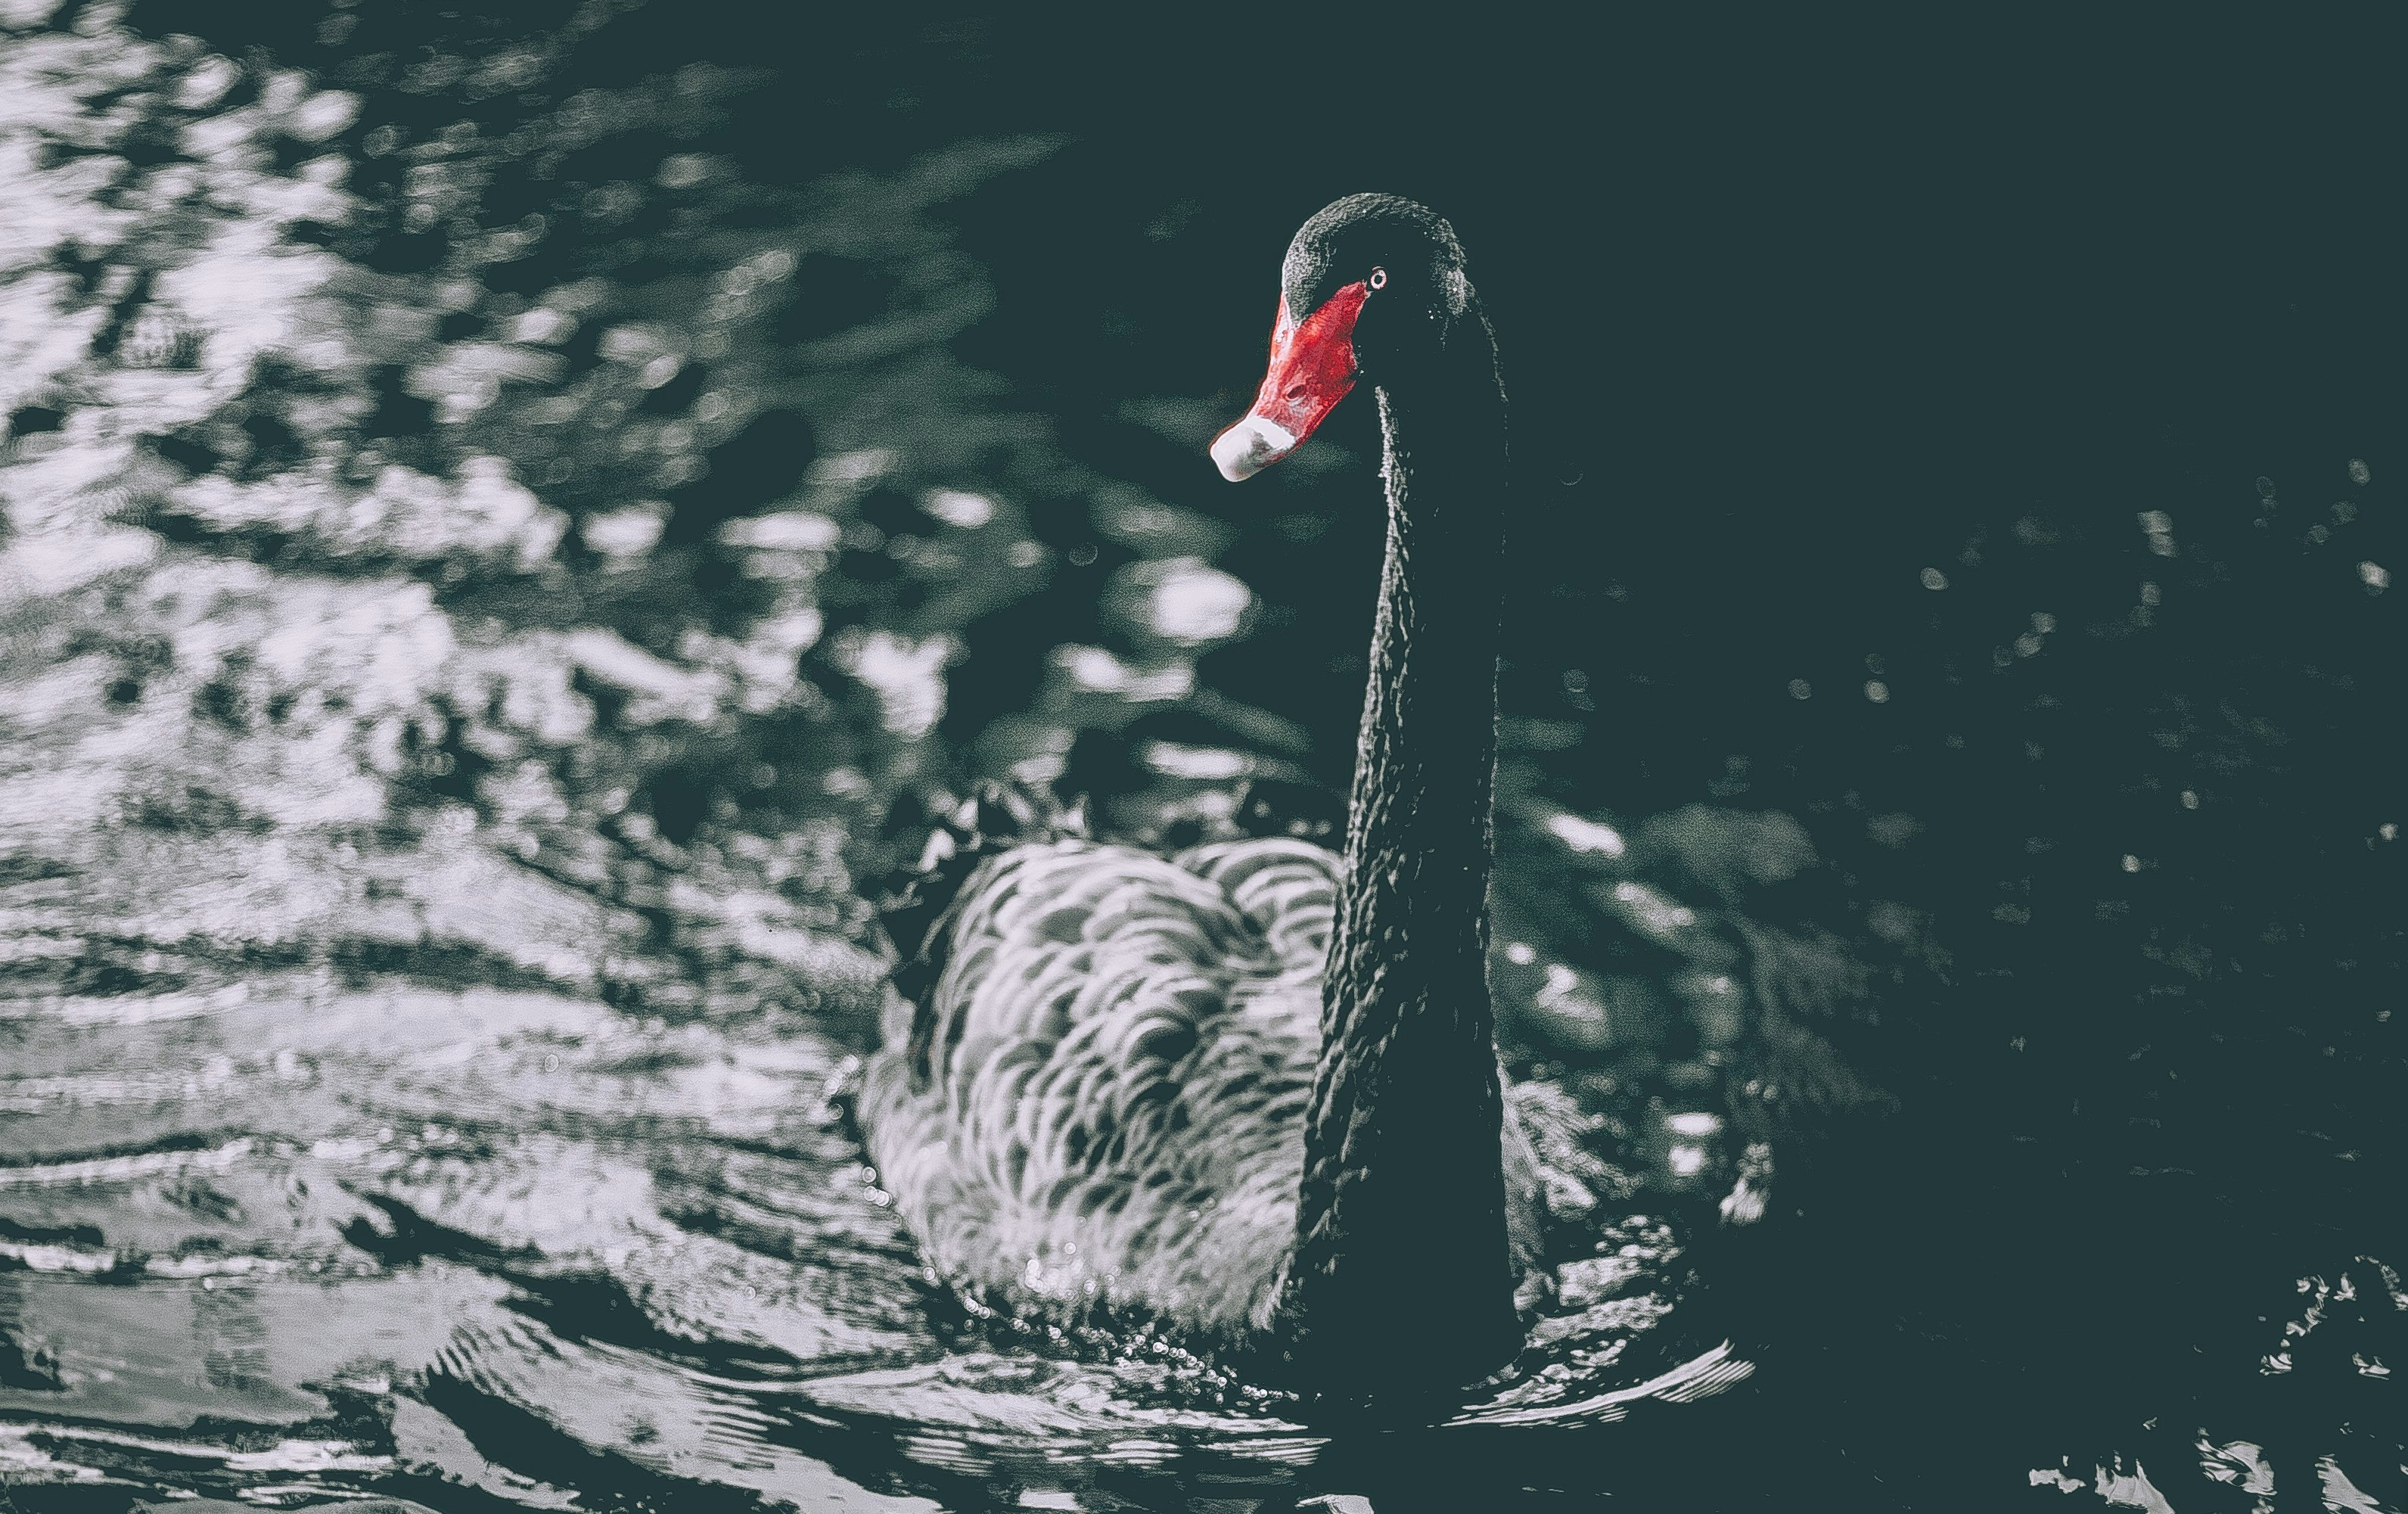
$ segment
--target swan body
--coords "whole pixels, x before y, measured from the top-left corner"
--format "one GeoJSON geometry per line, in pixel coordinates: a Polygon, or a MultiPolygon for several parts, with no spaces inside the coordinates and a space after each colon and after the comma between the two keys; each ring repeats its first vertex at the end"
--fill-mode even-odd
{"type": "MultiPolygon", "coordinates": [[[[1013,844],[979,862],[962,887],[938,973],[919,1002],[893,992],[859,1099],[872,1161],[939,1276],[1058,1314],[1130,1309],[1227,1343],[1267,1332],[1294,1243],[1306,1111],[1319,1047],[1323,973],[1340,886],[1340,856],[1308,841],[1270,836],[1197,846],[1168,856],[1068,836],[1013,844]]],[[[1536,1159],[1517,1128],[1507,1125],[1505,1147],[1516,1256],[1535,1266],[1543,1201],[1536,1159]]]]}
{"type": "Polygon", "coordinates": [[[1163,858],[974,805],[939,834],[888,920],[904,959],[859,1105],[876,1170],[939,1274],[1047,1312],[1131,1305],[1178,1331],[1260,1348],[1272,1375],[1314,1393],[1359,1399],[1447,1391],[1498,1369],[1521,1347],[1516,1282],[1533,1276],[1541,1202],[1528,1152],[1506,1122],[1485,971],[1503,525],[1504,411],[1493,342],[1448,223],[1411,201],[1358,195],[1308,220],[1285,257],[1270,368],[1250,413],[1214,443],[1213,460],[1233,483],[1269,466],[1304,440],[1361,376],[1378,386],[1389,531],[1343,854],[1288,837],[1218,843],[1163,858]]]}

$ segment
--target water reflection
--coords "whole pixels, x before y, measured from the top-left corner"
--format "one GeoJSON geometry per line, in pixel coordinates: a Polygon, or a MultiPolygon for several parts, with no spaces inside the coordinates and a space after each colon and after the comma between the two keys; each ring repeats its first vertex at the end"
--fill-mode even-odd
{"type": "MultiPolygon", "coordinates": [[[[1859,1050],[1892,1000],[1963,982],[1935,924],[1929,856],[1944,803],[1833,786],[1808,827],[1770,805],[1775,765],[1717,751],[1705,790],[1644,815],[1600,808],[1592,738],[1645,711],[1540,609],[1508,683],[1494,966],[1526,1129],[1557,1215],[1555,1300],[1515,1377],[1427,1435],[1363,1437],[1318,1426],[1159,1339],[1060,1341],[969,1312],[921,1272],[844,1113],[881,973],[854,880],[879,866],[890,804],[943,804],[975,772],[1084,788],[1117,830],[1166,840],[1233,825],[1326,833],[1335,720],[1288,664],[1325,655],[1346,699],[1361,632],[1316,624],[1363,459],[1324,440],[1287,462],[1276,518],[1232,525],[1169,477],[1111,477],[959,351],[998,302],[958,230],[966,196],[1048,161],[1050,138],[957,142],[896,169],[786,182],[728,124],[765,79],[664,57],[613,84],[580,60],[609,7],[471,43],[412,33],[424,20],[340,8],[322,76],[80,7],[55,27],[19,6],[0,44],[0,1476],[99,1486],[103,1505],[180,1492],[285,1501],[366,1488],[443,1506],[727,1500],[851,1507],[1412,1505],[1710,1478],[1723,1425],[1766,1426],[1756,1359],[1700,1256],[1777,1218],[1801,1135],[1894,1101],[1859,1050]]],[[[1935,750],[2063,756],[2044,689],[2086,628],[2067,599],[1985,587],[1985,554],[2053,551],[2071,535],[2036,515],[1918,580],[1980,625],[1969,657],[1842,667],[1768,697],[1774,714],[1946,721],[1935,750]],[[2019,691],[1991,707],[1950,702],[1985,658],[2019,691]]],[[[2256,1495],[2313,1472],[2336,1507],[2374,1479],[2358,1439],[2288,1442],[2238,1415],[2054,1454],[2051,1486],[2144,1507],[2182,1466],[2256,1495]]],[[[2200,752],[2173,819],[2233,809],[2298,727],[2278,690],[2220,689],[2150,711],[2151,752],[2200,752]]],[[[2399,1362],[2370,1262],[2304,1290],[2300,1330],[2260,1356],[2311,1377],[2330,1342],[2370,1390],[2399,1362]]],[[[2114,636],[2174,617],[2208,525],[2152,509],[2114,570],[2114,636]]],[[[2100,830],[2075,912],[2119,919],[2198,846],[2147,818],[2100,830]]],[[[1197,456],[1222,412],[1205,397],[1111,400],[1119,424],[1197,456]]],[[[2055,845],[1960,916],[2009,930],[2049,924],[2055,845]]],[[[2156,1002],[2232,971],[2177,928],[2146,941],[2156,1002]]],[[[1586,616],[1629,598],[1620,583],[1549,596],[1586,616]]],[[[2301,541],[2375,540],[2353,503],[2301,541]]],[[[2347,588],[2360,605],[2389,584],[2372,545],[2347,588]]],[[[2397,827],[2354,815],[2370,850],[2397,827]]]]}

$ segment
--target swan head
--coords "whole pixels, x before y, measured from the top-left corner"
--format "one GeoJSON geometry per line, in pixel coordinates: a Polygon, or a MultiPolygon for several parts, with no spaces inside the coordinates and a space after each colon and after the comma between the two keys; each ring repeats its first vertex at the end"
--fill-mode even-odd
{"type": "Polygon", "coordinates": [[[1339,199],[1305,222],[1285,254],[1268,373],[1248,414],[1215,439],[1211,454],[1226,479],[1239,483],[1285,456],[1308,438],[1360,378],[1381,382],[1442,352],[1457,324],[1473,311],[1473,296],[1459,243],[1449,223],[1412,201],[1369,193],[1339,199]]]}

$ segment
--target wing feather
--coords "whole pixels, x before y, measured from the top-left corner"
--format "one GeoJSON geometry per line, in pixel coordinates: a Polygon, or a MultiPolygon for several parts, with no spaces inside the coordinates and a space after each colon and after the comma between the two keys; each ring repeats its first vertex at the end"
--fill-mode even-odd
{"type": "Polygon", "coordinates": [[[919,1006],[897,1004],[865,1084],[862,1111],[882,1177],[940,1274],[1047,1307],[1102,1297],[1233,1332],[1264,1322],[1292,1236],[1302,1118],[1317,1047],[1319,977],[1336,900],[1336,858],[1311,844],[1282,838],[1202,846],[1173,859],[1078,839],[1023,844],[984,858],[964,883],[948,923],[942,970],[919,1006]],[[927,1024],[928,1077],[915,1089],[909,1066],[914,1014],[927,1024]]]}

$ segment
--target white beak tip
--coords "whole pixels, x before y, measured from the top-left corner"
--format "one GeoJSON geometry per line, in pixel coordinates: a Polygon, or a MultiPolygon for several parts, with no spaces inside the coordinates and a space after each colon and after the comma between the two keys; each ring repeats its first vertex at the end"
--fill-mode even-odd
{"type": "Polygon", "coordinates": [[[1212,444],[1210,454],[1225,479],[1232,483],[1242,482],[1285,455],[1297,446],[1297,439],[1283,426],[1258,416],[1249,415],[1223,433],[1212,444]]]}

